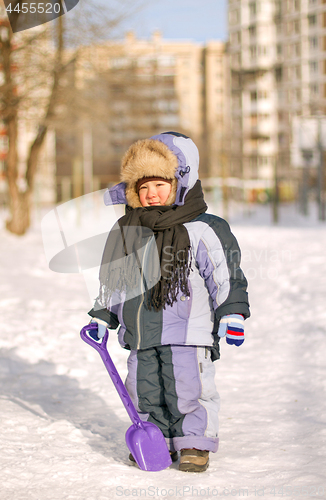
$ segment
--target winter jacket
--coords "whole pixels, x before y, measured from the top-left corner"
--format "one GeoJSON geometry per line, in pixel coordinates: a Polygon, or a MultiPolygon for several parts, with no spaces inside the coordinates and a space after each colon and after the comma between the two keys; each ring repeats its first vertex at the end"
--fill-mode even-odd
{"type": "MultiPolygon", "coordinates": [[[[176,302],[159,311],[149,310],[144,303],[144,292],[126,300],[122,293],[116,302],[107,308],[97,302],[89,315],[105,320],[113,330],[120,325],[118,333],[119,341],[122,346],[129,349],[143,349],[163,345],[217,346],[217,331],[220,318],[225,315],[234,313],[241,314],[246,318],[250,316],[247,289],[247,282],[240,267],[240,250],[227,222],[221,218],[214,215],[203,213],[190,222],[184,224],[189,236],[192,254],[192,265],[188,280],[190,293],[189,297],[179,294],[176,302]]],[[[198,178],[198,151],[191,139],[167,133],[152,137],[165,143],[178,159],[176,199],[175,204],[183,204],[186,194],[194,185],[198,178]]],[[[105,204],[126,203],[124,182],[105,192],[105,204]]],[[[151,245],[152,240],[150,237],[146,245],[151,245]]]]}

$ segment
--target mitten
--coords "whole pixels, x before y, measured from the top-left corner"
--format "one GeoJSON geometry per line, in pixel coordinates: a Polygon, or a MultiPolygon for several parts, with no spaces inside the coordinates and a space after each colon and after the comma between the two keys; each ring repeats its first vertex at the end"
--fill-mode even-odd
{"type": "Polygon", "coordinates": [[[95,341],[102,339],[104,336],[108,327],[108,323],[98,318],[93,317],[90,323],[97,323],[98,327],[97,330],[91,330],[90,329],[89,334],[95,341]]]}
{"type": "Polygon", "coordinates": [[[240,346],[244,341],[244,317],[239,314],[231,314],[222,317],[220,321],[218,332],[217,332],[219,337],[223,337],[226,336],[226,342],[231,345],[240,346]]]}

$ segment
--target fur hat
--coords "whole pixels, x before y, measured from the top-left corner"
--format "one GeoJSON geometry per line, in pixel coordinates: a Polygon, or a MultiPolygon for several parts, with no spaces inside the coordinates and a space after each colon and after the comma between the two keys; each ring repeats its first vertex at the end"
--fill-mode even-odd
{"type": "Polygon", "coordinates": [[[131,145],[123,157],[121,164],[121,181],[127,184],[125,192],[128,203],[132,208],[142,207],[137,191],[137,181],[145,177],[158,177],[163,179],[172,180],[172,189],[165,205],[172,205],[175,201],[177,186],[177,180],[175,176],[178,166],[178,160],[176,156],[163,142],[153,139],[140,140],[131,145]]]}

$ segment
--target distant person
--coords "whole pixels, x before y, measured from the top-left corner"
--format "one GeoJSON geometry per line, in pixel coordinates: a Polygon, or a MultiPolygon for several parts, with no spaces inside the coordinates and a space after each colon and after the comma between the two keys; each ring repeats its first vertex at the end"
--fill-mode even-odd
{"type": "Polygon", "coordinates": [[[100,292],[94,307],[89,313],[98,325],[95,335],[97,340],[104,336],[106,328],[115,329],[120,325],[118,333],[120,345],[130,350],[126,387],[141,418],[156,424],[165,436],[172,460],[176,461],[180,450],[180,471],[203,472],[209,466],[209,452],[216,452],[218,448],[218,415],[220,399],[214,383],[215,369],[213,361],[219,358],[219,338],[225,336],[228,344],[239,346],[244,342],[244,319],[250,316],[247,294],[247,282],[240,268],[240,250],[227,222],[217,216],[206,214],[207,208],[198,176],[199,158],[197,148],[191,139],[179,133],[167,132],[132,144],[122,159],[121,182],[105,193],[106,205],[121,203],[126,205],[126,213],[111,231],[104,249],[100,273],[100,292]]]}

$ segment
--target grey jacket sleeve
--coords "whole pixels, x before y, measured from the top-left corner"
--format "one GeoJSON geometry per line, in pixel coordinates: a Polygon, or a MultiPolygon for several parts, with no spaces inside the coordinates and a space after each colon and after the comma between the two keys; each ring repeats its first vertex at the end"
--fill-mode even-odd
{"type": "Polygon", "coordinates": [[[203,242],[202,247],[207,254],[206,266],[205,263],[205,257],[201,256],[202,266],[201,276],[205,279],[206,285],[213,300],[216,326],[214,328],[215,331],[222,316],[230,314],[241,314],[247,319],[250,315],[247,287],[247,281],[240,266],[241,254],[237,240],[231,231],[228,223],[223,219],[213,215],[204,214],[199,218],[208,225],[210,229],[206,231],[210,234],[209,241],[203,242]]]}
{"type": "Polygon", "coordinates": [[[112,329],[116,329],[119,325],[119,321],[117,315],[111,311],[107,309],[102,306],[96,301],[93,308],[87,313],[92,317],[98,318],[108,323],[109,328],[112,329]]]}

